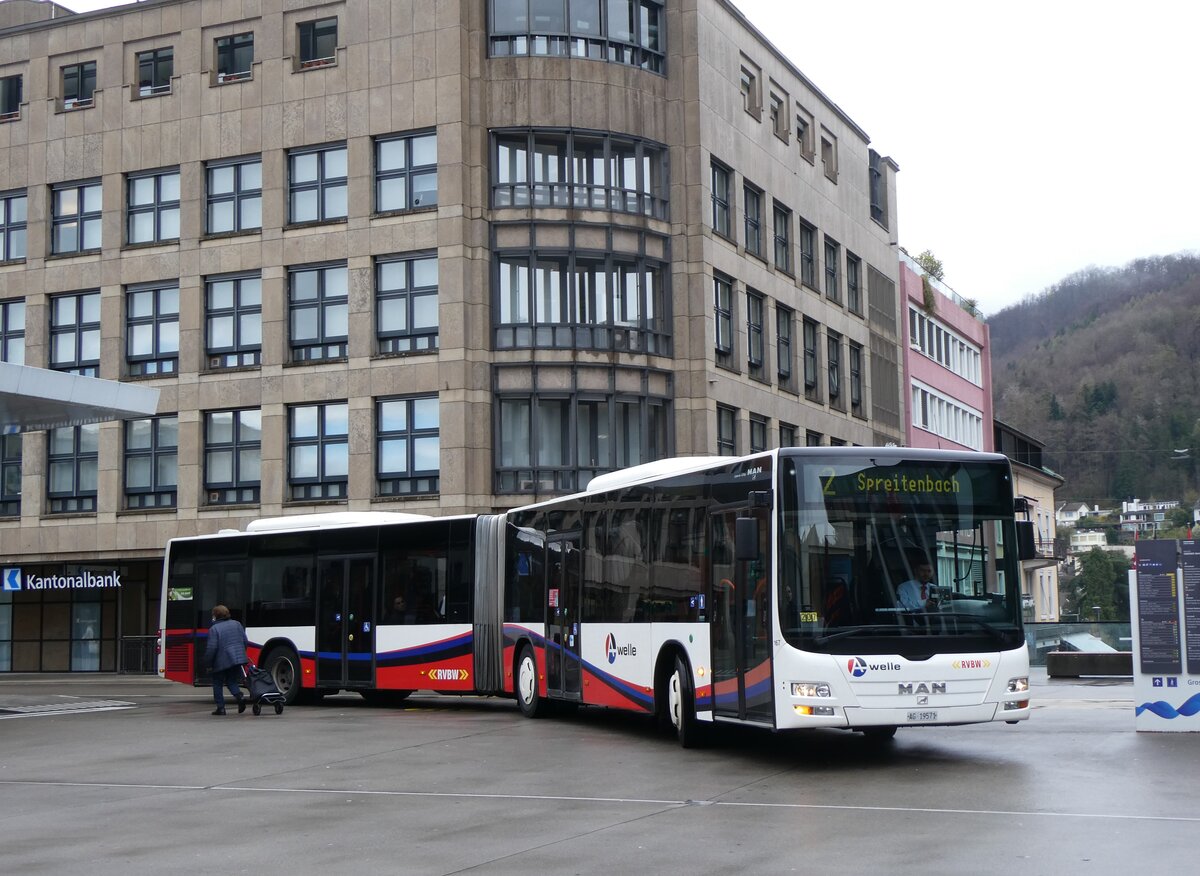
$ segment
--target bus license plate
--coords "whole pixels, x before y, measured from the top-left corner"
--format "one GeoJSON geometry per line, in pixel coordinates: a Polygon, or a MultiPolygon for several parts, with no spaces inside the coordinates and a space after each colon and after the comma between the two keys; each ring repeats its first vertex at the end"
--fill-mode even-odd
{"type": "Polygon", "coordinates": [[[907,713],[907,720],[911,722],[915,722],[936,721],[938,717],[937,711],[913,711],[907,713]]]}

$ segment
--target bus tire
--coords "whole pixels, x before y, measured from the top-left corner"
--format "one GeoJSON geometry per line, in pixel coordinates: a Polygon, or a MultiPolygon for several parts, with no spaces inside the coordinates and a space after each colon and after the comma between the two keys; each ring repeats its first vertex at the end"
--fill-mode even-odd
{"type": "Polygon", "coordinates": [[[399,707],[414,692],[410,690],[376,690],[361,690],[360,694],[369,705],[385,707],[399,707]]]}
{"type": "Polygon", "coordinates": [[[528,718],[542,718],[547,712],[547,702],[540,696],[537,666],[533,650],[528,643],[521,648],[517,659],[514,689],[519,707],[523,715],[528,718]]]}
{"type": "Polygon", "coordinates": [[[301,695],[301,672],[299,659],[295,651],[288,647],[279,647],[272,650],[263,661],[263,665],[271,674],[279,691],[284,697],[285,705],[291,706],[299,700],[301,695]]]}
{"type": "Polygon", "coordinates": [[[690,670],[681,657],[676,655],[674,669],[668,680],[667,703],[667,716],[680,744],[684,748],[693,748],[699,746],[701,733],[696,716],[694,687],[690,670]]]}
{"type": "Polygon", "coordinates": [[[895,737],[897,730],[897,726],[876,726],[864,728],[862,731],[866,739],[874,743],[885,743],[891,741],[895,737]]]}

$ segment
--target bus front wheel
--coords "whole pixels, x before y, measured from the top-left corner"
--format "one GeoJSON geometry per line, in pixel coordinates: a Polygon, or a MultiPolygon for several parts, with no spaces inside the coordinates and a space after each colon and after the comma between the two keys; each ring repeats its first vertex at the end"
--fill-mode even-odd
{"type": "Polygon", "coordinates": [[[897,732],[897,726],[876,726],[864,728],[862,731],[866,739],[875,743],[882,743],[887,742],[893,739],[897,732]]]}
{"type": "Polygon", "coordinates": [[[522,647],[518,658],[515,682],[516,697],[522,714],[529,718],[535,718],[542,717],[546,712],[546,702],[540,697],[537,666],[532,648],[527,644],[522,647]]]}
{"type": "Polygon", "coordinates": [[[695,712],[695,693],[690,670],[680,657],[676,656],[674,669],[668,681],[667,702],[668,717],[681,746],[685,748],[693,748],[700,744],[700,731],[695,712]]]}

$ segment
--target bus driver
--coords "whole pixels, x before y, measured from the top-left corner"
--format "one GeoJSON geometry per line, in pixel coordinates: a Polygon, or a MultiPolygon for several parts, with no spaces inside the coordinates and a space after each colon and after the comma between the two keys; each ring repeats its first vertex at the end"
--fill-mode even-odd
{"type": "Polygon", "coordinates": [[[921,556],[912,561],[914,577],[901,583],[897,589],[897,607],[905,611],[929,611],[937,609],[938,603],[936,593],[937,589],[933,581],[933,568],[927,557],[921,556]]]}

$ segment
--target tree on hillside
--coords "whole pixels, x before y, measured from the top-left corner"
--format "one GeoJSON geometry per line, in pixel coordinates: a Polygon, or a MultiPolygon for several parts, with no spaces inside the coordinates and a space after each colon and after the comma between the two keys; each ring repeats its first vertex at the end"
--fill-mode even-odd
{"type": "Polygon", "coordinates": [[[1081,620],[1129,621],[1129,602],[1127,582],[1128,562],[1123,556],[1096,548],[1079,557],[1079,572],[1072,580],[1068,597],[1070,613],[1076,614],[1081,620]]]}

